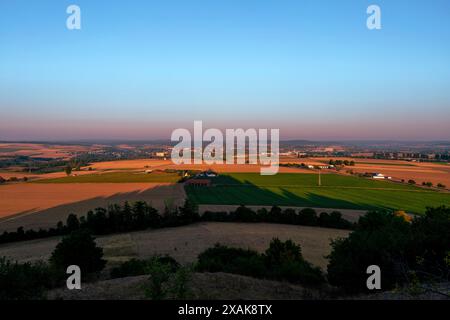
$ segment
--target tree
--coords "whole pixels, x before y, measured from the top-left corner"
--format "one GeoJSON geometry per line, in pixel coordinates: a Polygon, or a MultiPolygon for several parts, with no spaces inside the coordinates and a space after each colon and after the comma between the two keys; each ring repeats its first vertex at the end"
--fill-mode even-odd
{"type": "Polygon", "coordinates": [[[431,275],[443,281],[448,281],[450,277],[450,264],[448,259],[450,252],[450,207],[441,206],[436,208],[427,208],[424,216],[418,219],[414,219],[411,225],[412,233],[414,236],[408,248],[408,254],[411,267],[420,274],[431,275]]]}
{"type": "Polygon", "coordinates": [[[80,225],[80,223],[77,216],[74,214],[70,214],[67,219],[66,224],[68,231],[74,231],[79,229],[80,225]]]}
{"type": "Polygon", "coordinates": [[[75,265],[79,266],[83,275],[100,271],[105,267],[106,261],[102,259],[103,255],[103,249],[97,246],[95,242],[95,238],[86,230],[82,229],[71,233],[71,234],[63,238],[57,245],[51,256],[50,261],[51,265],[61,272],[65,272],[66,268],[71,265],[75,265]]]}
{"type": "Polygon", "coordinates": [[[329,257],[328,278],[330,283],[351,292],[365,291],[367,275],[365,271],[369,265],[378,265],[383,273],[383,289],[387,290],[397,285],[408,284],[412,279],[420,281],[449,281],[450,275],[450,208],[444,206],[436,208],[428,208],[424,216],[414,218],[410,223],[401,215],[378,212],[370,212],[361,218],[355,231],[350,234],[348,238],[332,241],[332,251],[329,257]]]}
{"type": "Polygon", "coordinates": [[[182,218],[182,223],[191,223],[199,220],[200,218],[198,210],[198,205],[194,202],[188,198],[185,201],[183,206],[179,208],[180,216],[181,220],[182,218]]]}
{"type": "Polygon", "coordinates": [[[300,225],[305,225],[312,226],[317,225],[318,220],[316,211],[314,209],[310,208],[305,208],[301,210],[300,211],[298,217],[298,221],[300,225]]]}
{"type": "Polygon", "coordinates": [[[72,172],[72,168],[70,164],[68,164],[65,168],[65,172],[68,177],[72,172]]]}
{"type": "Polygon", "coordinates": [[[359,292],[367,290],[366,284],[367,276],[366,271],[368,266],[373,265],[378,265],[383,271],[383,289],[389,289],[395,286],[396,283],[402,279],[402,274],[398,271],[398,266],[404,264],[405,250],[411,238],[410,224],[402,218],[386,212],[369,212],[360,218],[357,228],[348,237],[335,240],[331,243],[332,251],[329,256],[328,273],[328,279],[331,284],[342,288],[348,292],[359,292]]]}

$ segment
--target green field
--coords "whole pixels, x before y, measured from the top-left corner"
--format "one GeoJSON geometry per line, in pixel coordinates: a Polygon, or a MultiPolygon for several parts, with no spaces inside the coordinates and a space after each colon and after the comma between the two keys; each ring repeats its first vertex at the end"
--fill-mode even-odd
{"type": "Polygon", "coordinates": [[[277,205],[350,209],[393,209],[404,210],[414,213],[423,213],[428,206],[450,205],[450,193],[427,190],[419,187],[387,181],[372,180],[358,177],[333,174],[322,174],[320,188],[318,184],[318,174],[295,174],[285,173],[272,176],[262,176],[257,173],[234,173],[219,176],[213,179],[213,187],[200,187],[186,186],[186,192],[191,199],[200,204],[267,205],[277,205]]]}
{"type": "Polygon", "coordinates": [[[176,173],[150,173],[150,174],[134,172],[107,172],[109,173],[97,174],[92,174],[76,176],[71,176],[59,178],[36,180],[29,183],[139,183],[143,182],[154,183],[160,182],[165,183],[176,183],[181,177],[176,173]]]}

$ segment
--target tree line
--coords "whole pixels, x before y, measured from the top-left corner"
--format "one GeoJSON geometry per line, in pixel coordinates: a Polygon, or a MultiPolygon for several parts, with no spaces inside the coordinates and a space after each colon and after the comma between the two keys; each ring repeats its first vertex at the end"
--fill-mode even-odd
{"type": "Polygon", "coordinates": [[[99,235],[137,231],[153,228],[177,227],[201,221],[232,222],[262,222],[314,226],[343,229],[351,229],[355,226],[343,218],[340,212],[334,211],[329,214],[324,212],[318,215],[314,209],[308,208],[300,210],[288,209],[283,210],[275,205],[269,210],[263,208],[256,211],[242,205],[232,212],[215,212],[209,211],[200,216],[197,204],[188,199],[180,206],[170,210],[167,206],[162,214],[155,208],[143,201],[139,201],[132,204],[126,201],[123,205],[115,204],[111,205],[106,208],[97,208],[88,212],[86,216],[79,217],[74,214],[69,214],[65,223],[60,220],[54,228],[36,230],[32,229],[26,230],[21,226],[14,232],[4,232],[0,236],[0,243],[5,243],[38,239],[43,238],[66,235],[78,229],[88,229],[92,234],[99,235]]]}

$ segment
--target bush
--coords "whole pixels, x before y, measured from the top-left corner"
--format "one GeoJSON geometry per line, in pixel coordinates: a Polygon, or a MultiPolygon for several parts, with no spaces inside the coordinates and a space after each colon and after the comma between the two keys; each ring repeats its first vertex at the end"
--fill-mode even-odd
{"type": "Polygon", "coordinates": [[[223,272],[244,275],[259,278],[265,278],[279,280],[286,280],[291,282],[300,283],[307,285],[317,285],[324,282],[324,278],[320,269],[311,266],[308,262],[304,260],[301,254],[301,248],[290,240],[283,242],[277,239],[273,239],[269,247],[263,255],[255,251],[236,248],[231,248],[218,244],[214,247],[208,249],[199,255],[196,270],[202,272],[223,272]]]}
{"type": "Polygon", "coordinates": [[[246,250],[238,248],[231,248],[218,244],[216,244],[213,248],[209,248],[199,255],[196,269],[201,272],[223,272],[239,274],[257,277],[261,277],[264,275],[265,271],[264,263],[259,253],[252,250],[246,250]]]}
{"type": "Polygon", "coordinates": [[[180,219],[182,224],[186,224],[195,222],[199,220],[200,218],[198,210],[198,205],[194,202],[189,199],[186,199],[184,205],[180,208],[179,213],[180,211],[180,219]]]}
{"type": "Polygon", "coordinates": [[[324,278],[320,268],[314,267],[303,258],[301,251],[301,247],[290,240],[283,242],[276,238],[271,241],[268,249],[265,251],[264,259],[268,269],[267,272],[267,277],[275,279],[284,280],[301,283],[305,285],[317,285],[324,282],[324,278]]]}
{"type": "Polygon", "coordinates": [[[177,267],[175,270],[172,264],[173,258],[165,256],[167,257],[155,257],[147,261],[145,273],[150,276],[147,283],[144,286],[145,295],[153,300],[170,299],[187,299],[190,295],[190,290],[188,286],[188,283],[190,279],[191,271],[190,267],[180,267],[177,263],[177,267]]]}
{"type": "Polygon", "coordinates": [[[323,211],[320,215],[318,219],[318,225],[321,227],[331,228],[344,229],[352,229],[354,225],[350,222],[342,218],[342,214],[337,211],[333,211],[329,214],[323,211]]]}
{"type": "Polygon", "coordinates": [[[450,252],[450,207],[441,206],[436,208],[427,208],[425,215],[423,217],[414,219],[411,225],[411,231],[414,236],[408,246],[408,252],[409,262],[416,271],[421,275],[431,275],[442,280],[448,281],[450,276],[450,262],[448,259],[450,252]]]}
{"type": "Polygon", "coordinates": [[[50,261],[51,265],[61,272],[65,272],[69,265],[75,265],[79,266],[83,275],[98,272],[104,269],[106,261],[102,259],[104,250],[96,245],[95,240],[87,230],[80,230],[70,234],[70,235],[63,238],[57,245],[51,256],[50,261]]]}
{"type": "Polygon", "coordinates": [[[253,210],[242,205],[236,209],[234,213],[235,221],[246,222],[253,222],[257,221],[257,217],[256,212],[253,211],[253,210]]]}
{"type": "Polygon", "coordinates": [[[299,213],[298,219],[298,223],[301,225],[313,226],[317,225],[317,215],[314,209],[308,208],[304,208],[306,209],[302,209],[299,213]]]}
{"type": "Polygon", "coordinates": [[[146,274],[150,274],[149,280],[149,284],[145,288],[145,295],[150,298],[154,300],[160,300],[166,298],[167,294],[163,287],[166,282],[170,279],[170,272],[171,274],[170,267],[166,264],[162,263],[156,260],[154,260],[147,266],[146,270],[146,274]]]}
{"type": "Polygon", "coordinates": [[[3,257],[0,260],[0,300],[18,300],[41,299],[45,298],[45,290],[51,287],[53,282],[53,275],[48,266],[42,262],[32,263],[26,263],[20,264],[16,262],[12,262],[3,257]]]}
{"type": "Polygon", "coordinates": [[[408,184],[416,184],[415,180],[410,179],[409,181],[408,179],[408,184]]]}
{"type": "Polygon", "coordinates": [[[450,208],[444,207],[428,208],[423,217],[417,217],[410,222],[406,221],[403,216],[382,212],[370,212],[360,218],[356,230],[351,233],[348,238],[332,241],[332,251],[329,257],[328,276],[330,284],[338,286],[349,292],[359,292],[366,291],[366,281],[367,277],[366,270],[369,265],[377,265],[382,269],[383,289],[386,290],[407,283],[412,276],[422,281],[434,280],[443,281],[448,281],[450,276],[450,264],[448,260],[450,249],[450,208]]]}
{"type": "Polygon", "coordinates": [[[169,256],[156,256],[146,260],[132,259],[123,263],[119,266],[112,269],[111,272],[111,278],[119,278],[132,276],[145,275],[148,271],[150,265],[156,261],[160,263],[168,266],[170,271],[175,272],[180,266],[176,260],[169,256]]]}

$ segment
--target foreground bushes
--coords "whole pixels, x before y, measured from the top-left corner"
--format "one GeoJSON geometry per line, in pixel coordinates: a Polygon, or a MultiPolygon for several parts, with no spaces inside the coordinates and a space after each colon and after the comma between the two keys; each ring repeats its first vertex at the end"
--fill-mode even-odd
{"type": "Polygon", "coordinates": [[[102,259],[103,255],[103,250],[96,246],[94,239],[86,230],[79,230],[65,237],[58,243],[49,260],[49,263],[42,262],[30,263],[25,263],[11,262],[4,257],[0,258],[0,300],[17,300],[44,299],[46,290],[62,285],[67,276],[65,271],[69,265],[78,265],[81,270],[81,274],[83,278],[92,274],[100,271],[104,268],[106,261],[102,259]]]}
{"type": "Polygon", "coordinates": [[[188,286],[188,282],[192,271],[189,267],[181,266],[171,256],[155,256],[145,260],[132,259],[111,270],[111,278],[119,278],[131,276],[149,275],[149,279],[143,284],[143,287],[146,297],[154,300],[167,299],[185,299],[190,298],[190,290],[188,286]]]}
{"type": "Polygon", "coordinates": [[[382,289],[388,289],[417,280],[430,281],[448,281],[450,277],[450,208],[444,207],[428,208],[424,217],[417,217],[410,223],[400,216],[382,212],[371,212],[360,218],[357,228],[345,239],[339,239],[332,242],[332,251],[329,257],[330,261],[328,267],[328,277],[330,284],[340,287],[349,292],[359,292],[367,290],[366,285],[367,274],[366,270],[369,265],[379,265],[382,275],[382,289]]]}
{"type": "Polygon", "coordinates": [[[146,260],[132,259],[123,263],[119,266],[112,269],[111,272],[111,278],[118,278],[143,275],[147,274],[149,269],[153,264],[158,263],[166,265],[171,272],[176,272],[180,266],[176,260],[169,256],[156,256],[146,260]]]}
{"type": "Polygon", "coordinates": [[[16,262],[12,262],[3,257],[4,258],[0,258],[0,300],[10,300],[33,299],[43,299],[45,291],[54,284],[53,273],[47,264],[41,262],[35,263],[26,263],[20,264],[16,262]]]}
{"type": "Polygon", "coordinates": [[[302,257],[301,248],[290,240],[283,242],[278,239],[273,239],[269,247],[264,254],[260,254],[256,251],[237,248],[231,248],[218,244],[214,247],[208,249],[199,255],[196,270],[202,272],[222,272],[238,274],[260,278],[279,280],[285,280],[290,282],[299,283],[306,285],[318,285],[324,282],[324,278],[320,269],[313,266],[302,257]]]}

